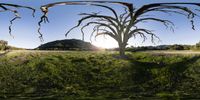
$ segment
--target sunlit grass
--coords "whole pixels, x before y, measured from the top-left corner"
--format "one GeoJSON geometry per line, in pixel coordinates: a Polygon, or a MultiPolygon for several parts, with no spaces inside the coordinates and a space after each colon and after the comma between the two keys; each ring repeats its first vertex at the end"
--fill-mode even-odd
{"type": "Polygon", "coordinates": [[[99,51],[97,52],[85,51],[16,51],[12,51],[0,58],[0,97],[4,98],[12,96],[25,97],[55,98],[56,97],[67,98],[98,99],[131,99],[144,97],[169,98],[173,99],[176,98],[199,98],[200,88],[200,72],[199,74],[200,66],[200,55],[185,55],[161,54],[142,52],[127,52],[128,59],[119,59],[115,58],[118,52],[107,52],[99,51]]]}

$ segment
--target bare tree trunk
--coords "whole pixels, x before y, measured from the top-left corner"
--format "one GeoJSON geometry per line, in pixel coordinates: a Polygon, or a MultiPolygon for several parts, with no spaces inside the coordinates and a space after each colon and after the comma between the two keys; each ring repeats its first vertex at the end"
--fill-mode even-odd
{"type": "Polygon", "coordinates": [[[120,57],[123,57],[121,58],[125,57],[125,47],[127,46],[122,43],[119,43],[119,51],[120,57]]]}

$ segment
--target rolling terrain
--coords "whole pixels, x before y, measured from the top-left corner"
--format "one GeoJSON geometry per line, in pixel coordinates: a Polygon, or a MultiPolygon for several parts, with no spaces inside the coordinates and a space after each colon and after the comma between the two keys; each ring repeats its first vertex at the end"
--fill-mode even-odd
{"type": "Polygon", "coordinates": [[[38,51],[18,50],[16,51],[11,51],[0,57],[0,95],[1,99],[15,98],[24,99],[32,98],[39,99],[43,98],[59,100],[72,99],[70,100],[78,99],[82,99],[86,100],[91,99],[99,100],[106,99],[153,99],[151,100],[160,99],[199,99],[200,88],[200,71],[200,56],[198,51],[191,55],[184,53],[189,51],[170,51],[171,53],[178,52],[175,54],[170,54],[169,51],[164,51],[167,53],[157,53],[153,51],[145,52],[127,52],[128,59],[118,59],[114,57],[118,54],[115,52],[91,51],[38,51]]]}

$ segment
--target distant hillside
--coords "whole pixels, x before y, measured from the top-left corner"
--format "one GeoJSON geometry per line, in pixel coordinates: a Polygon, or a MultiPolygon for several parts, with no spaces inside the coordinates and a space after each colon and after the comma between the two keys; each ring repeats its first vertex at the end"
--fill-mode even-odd
{"type": "Polygon", "coordinates": [[[71,39],[66,39],[64,40],[58,40],[46,43],[41,45],[37,48],[35,49],[42,50],[97,50],[100,49],[96,47],[91,44],[92,43],[81,41],[83,40],[71,39]]]}
{"type": "Polygon", "coordinates": [[[7,50],[27,50],[25,48],[21,48],[12,46],[7,46],[7,48],[6,46],[7,50]]]}

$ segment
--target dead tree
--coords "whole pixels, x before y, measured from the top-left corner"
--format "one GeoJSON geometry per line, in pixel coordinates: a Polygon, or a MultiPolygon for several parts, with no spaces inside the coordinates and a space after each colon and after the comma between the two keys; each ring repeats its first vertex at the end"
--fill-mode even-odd
{"type": "Polygon", "coordinates": [[[12,37],[11,31],[12,33],[12,26],[14,21],[21,18],[19,12],[18,13],[18,8],[20,8],[32,10],[32,15],[34,18],[35,9],[31,7],[19,5],[6,3],[0,3],[0,9],[1,7],[0,12],[9,12],[13,13],[15,17],[10,20],[9,31],[9,33],[12,37]]]}
{"type": "Polygon", "coordinates": [[[83,36],[83,40],[84,38],[84,34],[83,29],[90,25],[94,25],[92,34],[91,32],[91,37],[95,35],[95,37],[99,36],[100,35],[107,35],[111,37],[117,41],[119,46],[119,52],[121,57],[125,56],[125,49],[127,45],[127,43],[129,39],[138,35],[142,37],[144,42],[149,34],[151,36],[151,40],[153,43],[155,38],[159,39],[159,37],[154,33],[150,30],[146,29],[142,27],[138,27],[138,24],[144,22],[149,21],[153,21],[158,22],[173,30],[174,24],[172,21],[164,19],[159,18],[154,16],[150,16],[149,13],[156,12],[160,12],[170,14],[179,14],[184,16],[188,18],[191,23],[193,31],[195,29],[194,24],[194,17],[198,16],[196,12],[200,11],[197,9],[191,9],[187,6],[193,6],[200,7],[200,3],[157,3],[149,4],[145,5],[138,9],[134,8],[132,4],[131,3],[112,1],[71,1],[69,2],[61,2],[53,3],[42,6],[41,5],[41,9],[44,14],[41,18],[40,22],[38,23],[40,27],[39,27],[38,31],[40,35],[40,38],[42,38],[42,35],[40,31],[41,23],[44,22],[48,22],[48,19],[47,14],[49,10],[49,8],[59,5],[88,5],[100,7],[110,10],[112,12],[113,16],[106,15],[97,13],[82,13],[79,15],[83,16],[78,22],[78,24],[70,29],[68,32],[67,30],[66,37],[70,31],[78,27],[83,23],[86,23],[81,28],[83,36]],[[125,10],[123,14],[118,14],[118,12],[109,6],[105,4],[107,4],[108,3],[115,4],[119,4],[123,6],[124,6],[125,10]]]}

